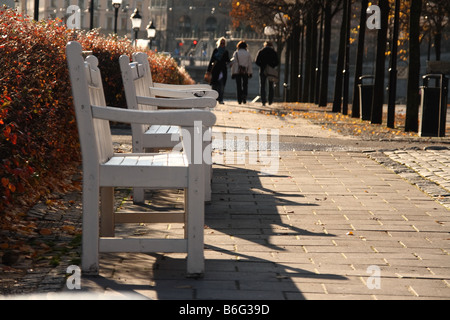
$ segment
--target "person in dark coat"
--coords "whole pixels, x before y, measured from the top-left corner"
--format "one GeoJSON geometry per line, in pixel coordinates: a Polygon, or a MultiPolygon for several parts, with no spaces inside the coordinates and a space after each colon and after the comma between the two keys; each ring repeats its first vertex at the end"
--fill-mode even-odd
{"type": "Polygon", "coordinates": [[[265,71],[266,66],[269,65],[274,68],[278,65],[278,56],[276,52],[273,47],[273,43],[266,41],[263,48],[257,52],[256,63],[260,68],[260,93],[261,99],[263,106],[267,103],[266,89],[266,85],[267,81],[269,86],[268,85],[269,90],[268,95],[268,99],[269,105],[273,103],[274,95],[274,82],[268,80],[265,71]]]}
{"type": "Polygon", "coordinates": [[[221,104],[223,104],[223,100],[224,90],[226,84],[227,78],[227,68],[230,61],[229,51],[226,48],[226,39],[223,37],[217,41],[217,48],[213,51],[208,67],[207,71],[211,73],[211,85],[213,89],[217,91],[219,95],[217,100],[221,104]]]}

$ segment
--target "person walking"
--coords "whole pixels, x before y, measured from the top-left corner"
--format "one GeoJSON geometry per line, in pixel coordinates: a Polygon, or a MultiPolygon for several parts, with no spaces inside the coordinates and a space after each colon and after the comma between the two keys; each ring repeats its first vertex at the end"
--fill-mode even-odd
{"type": "Polygon", "coordinates": [[[252,59],[250,54],[247,50],[247,44],[245,41],[241,41],[237,44],[237,48],[233,55],[231,71],[232,71],[232,79],[235,79],[237,88],[237,99],[239,104],[244,103],[245,105],[246,101],[248,92],[248,81],[252,76],[253,71],[252,66],[252,59]]]}
{"type": "Polygon", "coordinates": [[[263,48],[258,51],[256,59],[256,63],[260,68],[260,92],[261,100],[264,107],[267,101],[266,88],[266,84],[268,81],[268,100],[270,106],[273,103],[274,97],[274,81],[275,79],[268,75],[268,70],[267,65],[274,69],[278,64],[278,56],[275,50],[274,50],[272,42],[266,41],[263,48]]]}
{"type": "Polygon", "coordinates": [[[210,73],[211,77],[211,83],[212,89],[217,91],[219,95],[217,99],[220,104],[223,104],[224,89],[226,84],[227,78],[227,67],[230,62],[230,58],[228,50],[226,48],[226,39],[222,36],[217,42],[217,48],[215,48],[213,52],[208,66],[207,73],[210,73]]]}

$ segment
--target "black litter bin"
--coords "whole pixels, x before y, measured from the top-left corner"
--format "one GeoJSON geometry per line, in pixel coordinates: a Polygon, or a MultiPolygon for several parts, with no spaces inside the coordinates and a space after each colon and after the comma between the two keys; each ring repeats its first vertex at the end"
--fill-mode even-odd
{"type": "Polygon", "coordinates": [[[448,94],[448,79],[442,74],[428,74],[423,76],[423,85],[421,88],[420,122],[419,131],[419,136],[438,137],[445,137],[448,94]],[[434,78],[434,87],[431,83],[434,78]]]}
{"type": "Polygon", "coordinates": [[[360,116],[362,120],[371,120],[372,106],[373,94],[374,86],[373,82],[374,76],[368,75],[367,75],[359,77],[360,83],[358,86],[360,95],[359,94],[360,102],[360,116]],[[373,81],[369,84],[363,81],[367,79],[369,79],[373,81]]]}

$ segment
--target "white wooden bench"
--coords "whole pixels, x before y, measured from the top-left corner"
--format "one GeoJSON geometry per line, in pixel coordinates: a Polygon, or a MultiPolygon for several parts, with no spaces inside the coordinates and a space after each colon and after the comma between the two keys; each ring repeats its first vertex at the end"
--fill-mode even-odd
{"type": "MultiPolygon", "coordinates": [[[[160,98],[154,97],[151,93],[148,84],[149,70],[148,61],[146,66],[136,62],[131,63],[128,56],[122,55],[119,59],[126,99],[128,108],[139,110],[157,110],[161,108],[168,109],[209,109],[215,107],[217,103],[215,99],[208,97],[199,97],[179,98],[172,99],[170,98],[160,98]]],[[[179,141],[175,140],[175,135],[179,133],[179,127],[175,126],[163,126],[156,124],[151,124],[141,125],[137,124],[132,127],[133,139],[133,150],[136,152],[144,152],[149,148],[157,148],[174,147],[179,141]]]]}
{"type": "Polygon", "coordinates": [[[144,77],[148,87],[150,96],[155,97],[178,98],[201,97],[209,97],[214,99],[218,99],[218,92],[212,89],[210,85],[205,84],[183,85],[178,85],[159,83],[153,82],[152,78],[151,69],[149,64],[148,55],[142,52],[137,52],[139,53],[134,53],[132,57],[133,61],[138,63],[144,67],[145,73],[144,77]]]}
{"type": "Polygon", "coordinates": [[[99,252],[187,252],[187,272],[190,276],[204,273],[204,166],[188,160],[194,156],[195,145],[187,140],[188,136],[196,138],[201,134],[201,129],[194,123],[199,120],[212,127],[216,119],[212,112],[197,110],[153,111],[145,111],[106,107],[100,72],[97,67],[98,61],[93,55],[83,59],[81,45],[76,42],[69,42],[66,51],[81,147],[83,168],[83,219],[82,242],[82,269],[85,274],[99,274],[99,252]],[[121,223],[136,219],[143,222],[157,222],[176,221],[185,223],[183,239],[120,238],[114,236],[114,187],[177,188],[185,190],[185,209],[182,215],[160,213],[160,214],[147,213],[144,221],[140,215],[137,219],[131,214],[131,219],[124,215],[120,219],[121,223]],[[159,154],[141,153],[114,154],[109,121],[146,124],[153,123],[180,126],[185,152],[178,152],[159,154]],[[99,220],[99,209],[102,215],[99,220]]]}
{"type": "MultiPolygon", "coordinates": [[[[143,64],[139,62],[130,62],[128,55],[122,55],[119,59],[120,66],[126,99],[128,108],[138,110],[156,110],[161,107],[168,109],[210,109],[216,106],[217,102],[214,98],[206,97],[176,98],[157,98],[153,97],[148,84],[148,78],[151,78],[148,60],[144,60],[143,64]]],[[[133,152],[145,152],[152,148],[172,148],[179,144],[179,127],[175,126],[165,126],[157,124],[132,124],[132,140],[133,152]]],[[[211,201],[211,187],[212,161],[210,152],[205,152],[206,157],[205,162],[205,201],[211,201]]],[[[203,145],[203,150],[211,150],[211,128],[208,126],[205,130],[203,145]]],[[[135,203],[142,203],[144,200],[144,190],[138,188],[134,189],[133,198],[135,203]]],[[[147,54],[138,54],[135,56],[145,58],[147,54]]]]}

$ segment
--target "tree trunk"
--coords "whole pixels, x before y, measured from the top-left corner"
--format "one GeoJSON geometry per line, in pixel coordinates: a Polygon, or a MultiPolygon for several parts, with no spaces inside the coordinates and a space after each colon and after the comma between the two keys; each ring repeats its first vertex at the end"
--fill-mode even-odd
{"type": "Polygon", "coordinates": [[[323,34],[324,18],[324,14],[323,10],[321,10],[320,19],[320,31],[318,41],[319,41],[318,48],[317,58],[316,77],[315,88],[314,93],[315,91],[314,98],[314,103],[317,104],[319,103],[320,85],[321,74],[322,64],[322,58],[323,34]]]}
{"type": "Polygon", "coordinates": [[[389,80],[389,86],[388,84],[389,91],[388,108],[387,121],[387,125],[390,129],[395,127],[395,109],[397,86],[397,57],[398,45],[399,19],[400,0],[395,0],[394,26],[391,44],[391,55],[390,59],[389,80]]]}
{"type": "Polygon", "coordinates": [[[303,97],[303,90],[304,72],[305,68],[304,67],[304,56],[305,48],[304,44],[305,40],[305,28],[304,24],[302,24],[301,29],[300,50],[300,63],[299,70],[298,93],[299,97],[298,102],[302,101],[303,97]]]}
{"type": "MultiPolygon", "coordinates": [[[[277,36],[277,47],[278,65],[280,69],[281,63],[281,55],[283,51],[284,47],[284,42],[281,36],[277,36]]],[[[281,82],[281,78],[279,78],[277,83],[275,83],[275,89],[274,87],[275,92],[274,93],[277,98],[281,97],[280,88],[281,88],[280,84],[281,82]]]]}
{"type": "Polygon", "coordinates": [[[436,61],[440,61],[441,57],[441,50],[442,34],[440,26],[439,28],[434,36],[435,50],[436,61]]]}
{"type": "Polygon", "coordinates": [[[308,67],[310,68],[310,89],[308,102],[314,103],[315,97],[316,72],[317,60],[317,55],[318,33],[317,27],[318,17],[318,4],[314,4],[314,5],[311,11],[311,28],[312,34],[310,46],[311,46],[311,63],[308,67]]]}
{"type": "Polygon", "coordinates": [[[312,63],[313,58],[312,45],[312,38],[313,34],[312,29],[312,25],[311,12],[309,11],[306,15],[306,34],[305,38],[306,42],[305,67],[305,72],[303,93],[302,102],[309,102],[309,98],[311,82],[311,69],[310,67],[312,63]]]}
{"type": "Polygon", "coordinates": [[[418,119],[420,99],[419,91],[420,79],[420,18],[422,6],[422,0],[411,0],[410,18],[409,25],[409,69],[408,74],[407,97],[407,104],[405,126],[405,131],[418,132],[418,119]]]}
{"type": "Polygon", "coordinates": [[[348,112],[349,84],[350,52],[350,35],[351,29],[350,31],[351,21],[351,1],[348,1],[347,7],[343,9],[346,10],[346,26],[345,49],[345,59],[343,75],[344,79],[343,80],[343,97],[342,101],[343,107],[342,113],[347,116],[348,112]]]}
{"type": "Polygon", "coordinates": [[[376,124],[382,124],[383,109],[384,99],[385,81],[385,70],[386,54],[385,56],[386,48],[387,34],[389,11],[389,0],[380,0],[379,4],[381,12],[381,29],[378,30],[377,41],[377,49],[376,64],[372,108],[371,123],[376,124]]]}
{"type": "Polygon", "coordinates": [[[353,94],[352,111],[352,118],[360,118],[360,100],[359,89],[358,85],[361,83],[359,79],[362,75],[363,60],[364,54],[364,48],[366,25],[368,0],[362,0],[360,16],[360,24],[358,40],[358,46],[357,53],[355,74],[353,94]]]}
{"type": "Polygon", "coordinates": [[[339,51],[337,64],[336,71],[335,83],[334,98],[333,103],[332,112],[341,112],[342,93],[343,77],[343,72],[345,53],[345,48],[346,26],[346,16],[347,16],[345,8],[347,8],[348,0],[344,0],[344,8],[343,15],[340,32],[339,51]]]}
{"type": "Polygon", "coordinates": [[[326,107],[328,100],[329,64],[331,44],[331,22],[332,18],[331,9],[331,0],[327,0],[325,4],[324,13],[324,23],[323,46],[323,52],[322,63],[320,88],[319,107],[326,107]]]}
{"type": "Polygon", "coordinates": [[[288,96],[287,87],[285,86],[289,81],[290,67],[291,47],[291,37],[288,37],[286,40],[285,62],[285,70],[283,88],[283,101],[286,102],[288,101],[288,96]]]}
{"type": "Polygon", "coordinates": [[[295,102],[299,101],[298,90],[298,83],[299,79],[298,78],[300,63],[300,35],[301,27],[296,24],[293,29],[291,40],[292,45],[291,50],[291,60],[290,83],[290,101],[295,102]]]}

